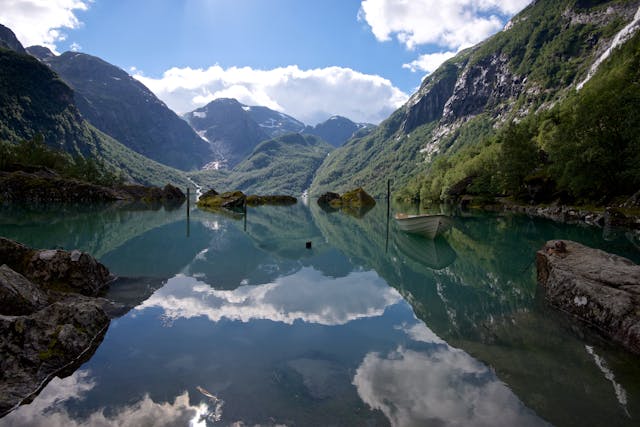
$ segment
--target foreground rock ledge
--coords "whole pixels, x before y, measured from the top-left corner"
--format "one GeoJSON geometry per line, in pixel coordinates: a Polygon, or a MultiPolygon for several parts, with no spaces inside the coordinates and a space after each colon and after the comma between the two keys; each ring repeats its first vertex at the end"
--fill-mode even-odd
{"type": "Polygon", "coordinates": [[[587,247],[574,241],[548,241],[536,255],[537,277],[538,283],[543,286],[548,301],[554,306],[576,317],[597,329],[608,338],[621,344],[633,353],[640,354],[640,266],[625,258],[587,247]]]}
{"type": "Polygon", "coordinates": [[[101,341],[110,322],[107,311],[112,309],[112,303],[98,296],[104,292],[111,277],[107,269],[88,254],[79,251],[47,250],[34,250],[14,241],[0,237],[0,417],[18,405],[27,402],[56,375],[72,371],[91,355],[101,341]]]}

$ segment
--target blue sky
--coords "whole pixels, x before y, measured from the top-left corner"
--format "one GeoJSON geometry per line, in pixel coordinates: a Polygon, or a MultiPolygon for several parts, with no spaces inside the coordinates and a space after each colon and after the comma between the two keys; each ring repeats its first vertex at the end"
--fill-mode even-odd
{"type": "Polygon", "coordinates": [[[24,45],[44,44],[58,52],[76,50],[98,56],[136,76],[179,114],[190,111],[217,97],[229,96],[251,105],[265,105],[292,115],[312,125],[334,114],[341,114],[358,121],[378,122],[386,117],[415,91],[422,79],[444,59],[500,30],[511,16],[526,5],[528,0],[127,0],[0,0],[7,3],[0,11],[0,23],[11,27],[24,45]]]}

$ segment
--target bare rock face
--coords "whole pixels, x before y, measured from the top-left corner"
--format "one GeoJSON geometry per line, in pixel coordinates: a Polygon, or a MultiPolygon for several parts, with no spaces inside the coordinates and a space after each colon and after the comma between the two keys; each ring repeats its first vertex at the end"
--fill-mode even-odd
{"type": "Polygon", "coordinates": [[[640,354],[640,266],[625,258],[587,247],[575,242],[567,241],[549,241],[536,255],[537,277],[538,282],[545,290],[546,299],[554,306],[574,316],[598,330],[605,336],[619,343],[636,354],[640,354]]]}
{"type": "Polygon", "coordinates": [[[47,250],[34,250],[12,240],[0,238],[0,417],[17,406],[30,400],[56,375],[73,370],[91,355],[103,337],[109,324],[109,317],[106,311],[114,305],[102,298],[94,298],[104,291],[111,277],[107,269],[88,254],[79,251],[47,250]]]}
{"type": "Polygon", "coordinates": [[[46,294],[42,290],[20,274],[12,270],[5,264],[0,267],[0,314],[14,316],[28,314],[45,307],[48,299],[46,294]]]}

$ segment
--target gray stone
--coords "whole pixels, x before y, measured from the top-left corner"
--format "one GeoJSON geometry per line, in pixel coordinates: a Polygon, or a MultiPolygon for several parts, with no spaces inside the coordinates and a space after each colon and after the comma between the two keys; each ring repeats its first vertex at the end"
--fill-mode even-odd
{"type": "Polygon", "coordinates": [[[43,308],[47,303],[47,295],[35,285],[23,276],[9,268],[6,264],[0,267],[0,314],[5,315],[19,315],[30,314],[39,309],[43,308]]]}
{"type": "Polygon", "coordinates": [[[544,289],[546,297],[550,304],[575,317],[598,330],[606,337],[621,344],[633,353],[640,354],[640,266],[625,258],[587,247],[578,243],[569,241],[549,241],[536,255],[537,277],[538,282],[544,289]]]}

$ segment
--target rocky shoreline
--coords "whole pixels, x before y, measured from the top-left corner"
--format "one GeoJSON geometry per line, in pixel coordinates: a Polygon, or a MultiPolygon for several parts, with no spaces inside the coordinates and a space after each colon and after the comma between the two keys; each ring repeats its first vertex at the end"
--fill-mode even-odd
{"type": "Polygon", "coordinates": [[[182,203],[186,198],[183,192],[176,187],[169,184],[162,188],[138,185],[123,185],[108,187],[97,185],[74,179],[64,178],[53,171],[44,169],[36,171],[25,171],[21,170],[9,172],[0,171],[0,203],[70,203],[79,202],[84,203],[122,201],[141,201],[149,203],[182,203]]]}
{"type": "Polygon", "coordinates": [[[92,355],[107,331],[111,318],[121,313],[124,307],[102,297],[113,278],[107,269],[88,254],[79,251],[49,250],[38,250],[29,248],[17,242],[0,237],[0,417],[22,404],[30,401],[53,377],[75,369],[92,355]]]}

